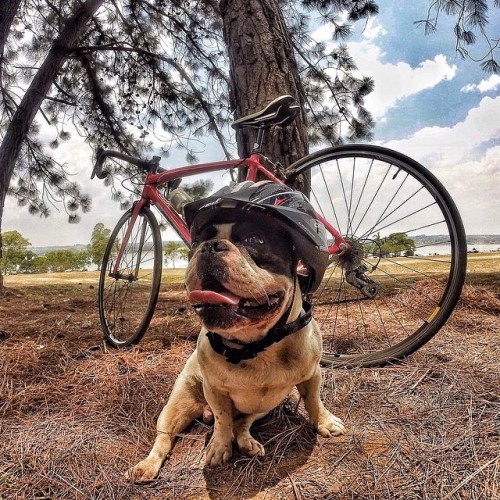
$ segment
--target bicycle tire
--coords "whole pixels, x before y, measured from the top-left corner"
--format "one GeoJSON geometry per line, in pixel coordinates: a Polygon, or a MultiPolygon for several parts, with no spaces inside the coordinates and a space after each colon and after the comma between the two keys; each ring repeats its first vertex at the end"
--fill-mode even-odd
{"type": "Polygon", "coordinates": [[[149,208],[143,206],[132,228],[126,251],[115,273],[113,271],[117,254],[132,215],[132,209],[128,210],[121,218],[112,232],[105,251],[100,272],[98,295],[99,315],[105,341],[113,347],[127,347],[139,342],[147,330],[155,310],[161,282],[162,266],[162,247],[159,227],[155,216],[149,208]]]}
{"type": "Polygon", "coordinates": [[[460,215],[452,198],[437,178],[419,163],[409,157],[386,148],[369,145],[346,145],[318,151],[300,160],[289,168],[287,183],[293,183],[298,176],[309,172],[311,181],[310,199],[316,210],[346,238],[351,248],[339,257],[332,257],[323,281],[313,297],[316,318],[323,332],[324,353],[321,364],[333,367],[375,367],[397,362],[414,352],[427,342],[439,331],[451,314],[460,296],[465,277],[467,257],[466,237],[460,215]]]}

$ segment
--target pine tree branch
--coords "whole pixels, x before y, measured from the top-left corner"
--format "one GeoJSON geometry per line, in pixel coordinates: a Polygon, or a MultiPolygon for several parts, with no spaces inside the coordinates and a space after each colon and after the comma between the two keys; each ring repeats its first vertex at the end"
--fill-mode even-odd
{"type": "MultiPolygon", "coordinates": [[[[122,140],[122,136],[123,134],[121,128],[116,126],[116,121],[113,114],[113,111],[109,104],[105,101],[99,81],[97,76],[95,67],[90,60],[86,53],[82,53],[79,58],[80,61],[89,79],[91,93],[95,102],[106,122],[111,132],[113,138],[123,151],[129,151],[128,147],[122,140]]],[[[137,154],[136,148],[133,148],[133,153],[137,154]]]]}
{"type": "MultiPolygon", "coordinates": [[[[227,78],[214,63],[211,57],[203,49],[200,44],[198,44],[192,34],[197,29],[186,29],[185,25],[178,20],[175,16],[171,16],[150,3],[150,2],[143,0],[140,2],[151,9],[155,13],[166,18],[176,26],[179,30],[183,32],[187,39],[196,50],[201,54],[203,63],[211,67],[214,72],[222,79],[226,81],[229,86],[229,82],[227,78]]],[[[199,29],[202,33],[209,34],[214,39],[218,38],[218,35],[212,31],[207,31],[205,27],[200,24],[191,14],[191,13],[180,4],[178,7],[193,23],[195,28],[199,29]]],[[[197,57],[192,50],[189,50],[194,57],[197,57]]],[[[177,38],[174,31],[170,34],[177,38]]]]}
{"type": "MultiPolygon", "coordinates": [[[[341,111],[343,107],[337,98],[337,94],[336,90],[332,87],[331,83],[327,77],[325,76],[322,80],[329,90],[340,112],[344,117],[351,127],[352,124],[346,114],[341,111]]],[[[309,60],[304,52],[294,43],[294,49],[297,53],[304,61],[309,68],[315,68],[314,64],[309,60]]]]}
{"type": "Polygon", "coordinates": [[[186,82],[191,89],[194,95],[206,114],[217,138],[224,152],[225,156],[229,159],[231,156],[226,146],[226,141],[210,108],[210,106],[188,74],[181,65],[177,63],[174,59],[151,52],[147,50],[135,47],[130,47],[122,45],[117,45],[113,43],[101,46],[95,46],[77,47],[73,48],[73,52],[77,54],[86,54],[101,51],[112,51],[136,53],[154,59],[158,59],[168,64],[177,70],[181,76],[186,82]]]}

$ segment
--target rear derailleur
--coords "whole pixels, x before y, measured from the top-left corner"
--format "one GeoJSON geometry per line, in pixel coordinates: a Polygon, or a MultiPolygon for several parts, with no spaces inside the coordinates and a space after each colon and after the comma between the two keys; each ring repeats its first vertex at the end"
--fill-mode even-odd
{"type": "Polygon", "coordinates": [[[375,297],[377,293],[378,289],[378,284],[370,278],[365,274],[368,269],[365,264],[361,264],[360,266],[354,269],[345,272],[345,277],[347,282],[351,285],[358,289],[364,296],[371,299],[375,297]]]}

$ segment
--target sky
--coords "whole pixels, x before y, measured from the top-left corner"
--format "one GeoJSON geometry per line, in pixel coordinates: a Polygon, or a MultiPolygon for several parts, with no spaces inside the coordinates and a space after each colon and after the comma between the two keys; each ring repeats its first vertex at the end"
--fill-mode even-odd
{"type": "MultiPolygon", "coordinates": [[[[500,76],[485,74],[478,63],[462,59],[456,54],[452,26],[443,18],[437,33],[426,36],[414,22],[425,17],[428,0],[404,1],[378,0],[380,14],[365,25],[358,23],[355,35],[347,44],[361,74],[371,76],[375,82],[375,91],[366,98],[366,106],[376,120],[373,142],[407,154],[426,166],[445,186],[456,202],[468,234],[500,234],[500,76]]],[[[62,144],[55,152],[57,159],[63,162],[93,200],[91,212],[83,215],[80,224],[68,224],[67,216],[62,207],[53,207],[49,218],[45,219],[30,215],[11,198],[7,199],[2,230],[18,230],[34,247],[62,245],[88,244],[95,225],[100,222],[112,229],[121,214],[117,203],[112,201],[109,190],[98,180],[90,180],[91,165],[90,150],[76,134],[69,141],[62,144]]],[[[200,160],[213,161],[223,157],[220,147],[208,145],[200,160]]],[[[500,10],[491,11],[489,32],[500,34],[500,10]]],[[[324,28],[318,28],[314,37],[327,43],[329,35],[324,28]]],[[[184,164],[183,155],[169,157],[172,166],[184,164]]],[[[48,143],[54,138],[46,136],[48,143]]]]}

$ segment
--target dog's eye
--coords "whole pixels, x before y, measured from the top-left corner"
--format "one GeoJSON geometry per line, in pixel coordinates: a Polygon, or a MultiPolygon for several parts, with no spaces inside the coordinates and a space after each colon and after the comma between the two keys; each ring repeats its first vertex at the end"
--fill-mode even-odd
{"type": "Polygon", "coordinates": [[[246,236],[241,241],[245,244],[260,245],[264,244],[264,240],[261,235],[254,233],[253,233],[246,236]]]}
{"type": "Polygon", "coordinates": [[[191,242],[191,248],[192,250],[196,248],[199,244],[199,241],[195,240],[191,242]]]}

